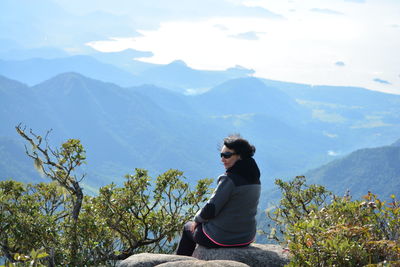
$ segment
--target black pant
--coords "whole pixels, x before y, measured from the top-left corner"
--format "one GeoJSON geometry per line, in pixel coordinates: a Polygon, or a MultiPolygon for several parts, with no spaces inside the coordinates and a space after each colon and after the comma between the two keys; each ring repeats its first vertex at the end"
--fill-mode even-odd
{"type": "Polygon", "coordinates": [[[204,233],[202,229],[202,223],[198,224],[194,232],[191,232],[190,227],[193,222],[189,222],[185,224],[182,234],[180,242],[179,242],[176,254],[181,255],[192,256],[194,249],[195,251],[196,244],[211,248],[215,248],[222,247],[212,242],[204,233]]]}

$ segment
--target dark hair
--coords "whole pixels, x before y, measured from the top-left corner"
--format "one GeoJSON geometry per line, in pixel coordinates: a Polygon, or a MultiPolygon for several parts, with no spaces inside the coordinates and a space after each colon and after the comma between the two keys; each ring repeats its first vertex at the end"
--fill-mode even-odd
{"type": "Polygon", "coordinates": [[[244,139],[238,134],[234,134],[224,138],[223,144],[228,148],[234,150],[237,154],[241,156],[242,159],[246,158],[250,158],[255,154],[256,148],[252,145],[245,139],[244,139]]]}

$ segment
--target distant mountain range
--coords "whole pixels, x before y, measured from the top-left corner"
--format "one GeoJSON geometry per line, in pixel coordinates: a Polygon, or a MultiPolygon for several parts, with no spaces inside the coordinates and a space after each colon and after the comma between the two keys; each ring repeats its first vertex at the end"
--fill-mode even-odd
{"type": "MultiPolygon", "coordinates": [[[[0,60],[0,74],[12,79],[25,83],[31,86],[38,84],[57,75],[68,72],[75,72],[91,78],[107,82],[111,82],[126,87],[147,84],[152,84],[156,86],[163,87],[183,93],[195,93],[199,91],[206,90],[227,80],[235,78],[246,77],[255,72],[238,66],[222,71],[206,71],[196,70],[189,67],[182,61],[177,60],[166,65],[160,65],[141,62],[133,59],[133,56],[139,53],[129,50],[116,53],[92,53],[91,56],[85,55],[81,55],[50,58],[34,58],[15,60],[0,60]]],[[[49,49],[49,53],[56,53],[51,49],[49,49]]]]}
{"type": "MultiPolygon", "coordinates": [[[[26,180],[30,175],[36,182],[43,178],[31,175],[31,163],[20,159],[25,157],[21,139],[16,135],[14,127],[20,123],[41,134],[52,128],[50,139],[52,145],[57,145],[69,138],[79,138],[87,150],[88,159],[86,184],[89,189],[113,182],[121,182],[123,175],[137,167],[149,169],[153,176],[170,168],[183,169],[190,182],[205,177],[215,177],[223,171],[218,154],[218,146],[223,137],[231,133],[240,133],[257,146],[256,158],[262,171],[264,188],[271,189],[274,178],[287,178],[304,173],[359,149],[383,146],[399,140],[400,126],[400,96],[374,92],[362,88],[340,87],[320,87],[274,81],[249,77],[253,71],[238,67],[224,71],[202,71],[189,68],[184,62],[178,61],[165,65],[146,64],[138,66],[134,75],[132,66],[125,69],[111,63],[113,59],[108,58],[101,62],[93,57],[84,56],[47,59],[0,60],[0,131],[0,154],[4,164],[0,165],[0,174],[8,178],[15,172],[15,179],[26,180]]],[[[320,178],[321,182],[331,178],[320,178]]]]}
{"type": "MultiPolygon", "coordinates": [[[[229,84],[236,84],[231,81],[200,96],[187,96],[153,86],[143,86],[128,88],[123,88],[113,84],[91,79],[76,73],[64,73],[33,87],[2,77],[0,81],[0,100],[3,108],[0,117],[4,123],[0,126],[1,134],[16,138],[14,126],[22,123],[41,133],[53,128],[52,140],[55,145],[68,138],[80,138],[88,151],[89,171],[101,173],[91,185],[103,184],[117,172],[127,172],[136,167],[148,168],[156,173],[172,168],[183,169],[189,176],[198,178],[214,176],[221,172],[217,148],[218,143],[229,133],[240,132],[248,136],[255,144],[260,143],[259,159],[268,163],[260,166],[268,173],[278,173],[291,163],[295,169],[313,165],[305,161],[320,162],[319,156],[325,153],[324,148],[313,146],[307,148],[313,151],[306,160],[303,156],[305,150],[303,139],[309,137],[306,133],[282,122],[281,113],[271,113],[268,109],[263,113],[240,113],[245,110],[250,111],[252,104],[251,94],[244,100],[226,107],[222,113],[219,105],[207,105],[203,108],[201,103],[212,103],[215,99],[215,94],[223,94],[229,84]],[[281,147],[282,151],[271,149],[277,146],[281,147]],[[293,151],[287,156],[288,149],[293,151]],[[263,139],[269,137],[270,141],[263,139]]],[[[244,78],[236,81],[243,86],[253,88],[255,92],[266,90],[266,86],[254,78],[244,78]]],[[[264,94],[264,103],[282,102],[281,95],[277,92],[275,97],[271,94],[264,94]]],[[[319,135],[314,139],[320,139],[322,143],[329,138],[319,135]]],[[[233,88],[233,93],[238,94],[237,89],[233,88]]],[[[287,100],[290,105],[298,105],[287,100]]],[[[251,93],[243,91],[244,96],[251,93]]]]}

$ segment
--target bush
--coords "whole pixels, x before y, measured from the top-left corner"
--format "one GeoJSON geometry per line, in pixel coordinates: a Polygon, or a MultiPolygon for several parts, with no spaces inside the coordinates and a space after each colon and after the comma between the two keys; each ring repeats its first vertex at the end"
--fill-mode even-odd
{"type": "Polygon", "coordinates": [[[283,194],[280,204],[270,216],[282,230],[284,237],[283,242],[287,245],[293,256],[289,266],[363,266],[369,264],[377,264],[385,261],[400,262],[400,243],[399,239],[400,229],[400,206],[394,195],[389,202],[380,201],[375,194],[369,193],[361,200],[352,201],[350,196],[338,197],[334,195],[330,204],[325,201],[329,193],[324,187],[314,185],[306,186],[304,177],[296,177],[293,181],[285,182],[278,180],[276,182],[283,194]]]}
{"type": "Polygon", "coordinates": [[[53,149],[48,146],[47,137],[43,138],[33,133],[28,134],[18,125],[17,132],[32,145],[32,150],[26,152],[34,161],[36,168],[53,182],[33,185],[12,181],[0,181],[0,258],[6,259],[6,264],[20,266],[33,257],[36,265],[45,264],[51,266],[87,266],[113,264],[118,260],[124,259],[135,253],[146,251],[169,252],[174,249],[176,233],[181,231],[184,223],[192,218],[199,208],[199,204],[205,201],[210,191],[211,179],[199,180],[195,189],[191,189],[184,181],[183,173],[177,170],[170,170],[160,175],[153,181],[146,170],[136,169],[134,174],[128,174],[122,188],[112,184],[101,188],[97,196],[84,195],[80,183],[85,176],[76,174],[86,158],[84,148],[77,139],[70,139],[58,149],[53,149]],[[38,255],[35,251],[41,251],[38,255]]]}

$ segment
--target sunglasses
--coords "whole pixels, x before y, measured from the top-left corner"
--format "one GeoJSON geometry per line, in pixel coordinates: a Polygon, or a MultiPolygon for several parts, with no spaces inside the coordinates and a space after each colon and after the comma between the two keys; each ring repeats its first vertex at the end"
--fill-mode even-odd
{"type": "Polygon", "coordinates": [[[228,159],[235,154],[237,153],[227,152],[222,152],[224,153],[220,153],[220,157],[222,157],[226,159],[228,159]]]}

